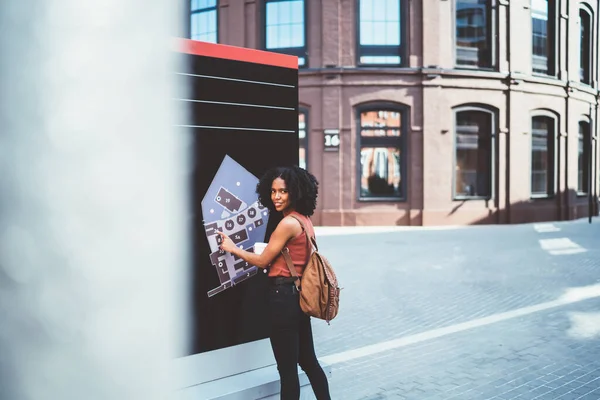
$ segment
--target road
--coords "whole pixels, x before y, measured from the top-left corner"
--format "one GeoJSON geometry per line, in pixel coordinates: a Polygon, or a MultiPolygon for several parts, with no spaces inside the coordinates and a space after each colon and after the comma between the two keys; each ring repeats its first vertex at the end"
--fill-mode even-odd
{"type": "Polygon", "coordinates": [[[316,350],[320,359],[333,367],[330,382],[333,398],[346,400],[405,399],[483,399],[600,399],[600,218],[590,225],[584,220],[566,222],[501,226],[474,226],[439,230],[418,228],[387,232],[349,233],[345,230],[329,232],[324,228],[318,232],[319,248],[332,262],[342,286],[340,314],[329,326],[322,321],[313,320],[316,350]]]}

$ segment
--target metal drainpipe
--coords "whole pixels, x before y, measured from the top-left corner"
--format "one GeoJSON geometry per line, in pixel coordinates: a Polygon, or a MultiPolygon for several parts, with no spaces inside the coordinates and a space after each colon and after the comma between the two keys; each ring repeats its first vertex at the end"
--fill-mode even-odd
{"type": "MultiPolygon", "coordinates": [[[[599,212],[598,207],[598,194],[599,190],[598,185],[600,183],[599,179],[600,169],[600,160],[599,147],[600,137],[595,130],[594,135],[596,139],[594,145],[593,149],[594,153],[594,170],[595,168],[594,177],[594,200],[593,198],[594,205],[594,215],[597,216],[599,212]]],[[[598,95],[597,93],[594,104],[596,121],[598,121],[598,110],[599,112],[598,103],[598,95]]]]}
{"type": "Polygon", "coordinates": [[[594,107],[591,103],[589,112],[590,116],[590,124],[588,136],[588,166],[587,164],[588,172],[588,178],[587,176],[588,184],[588,223],[591,224],[592,223],[593,201],[593,190],[592,186],[593,162],[594,164],[593,158],[594,154],[593,149],[593,133],[595,130],[594,107]]]}
{"type": "Polygon", "coordinates": [[[170,361],[182,351],[182,300],[177,297],[186,290],[181,284],[186,265],[185,140],[173,127],[175,90],[172,76],[176,59],[169,49],[179,16],[177,7],[167,0],[149,2],[112,0],[95,1],[51,0],[41,1],[0,1],[0,25],[6,34],[0,36],[0,127],[0,360],[0,398],[8,400],[67,400],[166,399],[173,390],[170,361]]]}
{"type": "MultiPolygon", "coordinates": [[[[571,72],[569,66],[570,57],[569,56],[569,47],[570,42],[569,37],[569,28],[570,19],[568,19],[564,22],[565,28],[565,37],[564,41],[565,45],[565,52],[560,53],[565,59],[565,71],[567,80],[565,90],[566,94],[565,99],[565,115],[564,113],[566,135],[564,138],[564,148],[560,149],[564,152],[564,182],[565,192],[558,196],[561,198],[561,212],[562,220],[570,220],[570,204],[569,181],[568,177],[569,163],[569,122],[570,84],[569,73],[571,72]]],[[[559,40],[563,41],[563,35],[561,35],[559,40]]],[[[559,11],[562,16],[562,7],[559,11]]],[[[567,2],[567,12],[569,11],[567,2]]],[[[560,26],[564,26],[562,22],[560,26]]]]}
{"type": "Polygon", "coordinates": [[[593,130],[592,106],[590,103],[589,115],[590,113],[590,123],[586,146],[588,147],[587,154],[588,154],[587,161],[587,166],[588,171],[587,180],[588,204],[588,223],[591,224],[592,220],[591,216],[592,210],[592,189],[591,185],[592,163],[592,138],[591,138],[593,130]]]}
{"type": "Polygon", "coordinates": [[[506,17],[507,25],[506,34],[507,46],[506,44],[507,53],[507,59],[509,70],[509,80],[508,85],[506,119],[507,132],[505,136],[506,155],[505,182],[505,188],[504,188],[506,195],[505,199],[506,217],[506,223],[510,224],[511,219],[510,176],[510,162],[511,164],[510,149],[511,123],[511,108],[512,86],[512,77],[511,79],[513,68],[511,54],[511,25],[510,21],[511,13],[511,3],[509,2],[506,6],[507,19],[506,17]]]}

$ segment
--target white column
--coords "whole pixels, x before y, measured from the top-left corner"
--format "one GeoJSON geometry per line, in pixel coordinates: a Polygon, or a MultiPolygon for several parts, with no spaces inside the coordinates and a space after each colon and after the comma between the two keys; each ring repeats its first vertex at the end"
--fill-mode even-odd
{"type": "Polygon", "coordinates": [[[184,327],[182,310],[186,287],[182,285],[187,262],[186,145],[184,138],[172,129],[176,91],[172,75],[177,58],[168,48],[181,12],[174,2],[165,0],[143,1],[20,0],[0,2],[0,170],[0,399],[87,399],[165,399],[172,391],[170,380],[171,359],[182,353],[184,327]]]}

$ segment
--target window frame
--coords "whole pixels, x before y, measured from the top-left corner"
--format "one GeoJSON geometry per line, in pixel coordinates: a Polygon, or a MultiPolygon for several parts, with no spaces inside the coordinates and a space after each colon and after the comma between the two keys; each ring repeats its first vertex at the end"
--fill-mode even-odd
{"type": "Polygon", "coordinates": [[[363,203],[376,202],[386,202],[403,203],[407,202],[408,196],[408,180],[410,176],[408,170],[408,139],[410,111],[410,107],[401,103],[389,102],[372,102],[374,103],[362,104],[355,107],[356,145],[356,166],[355,170],[356,184],[355,188],[356,192],[356,201],[363,203]],[[395,141],[400,150],[400,196],[389,196],[367,197],[361,196],[361,179],[362,175],[361,160],[361,148],[363,144],[361,117],[361,113],[370,111],[386,111],[397,112],[401,114],[400,125],[400,137],[370,137],[368,141],[373,143],[364,146],[366,147],[384,147],[382,146],[396,147],[395,141]]]}
{"type": "Polygon", "coordinates": [[[499,111],[495,108],[490,106],[479,104],[470,104],[453,107],[453,150],[452,181],[452,201],[459,201],[482,200],[488,201],[494,199],[496,194],[496,176],[498,157],[496,153],[498,148],[497,144],[499,120],[499,111]],[[491,115],[490,149],[489,160],[489,195],[485,196],[472,196],[458,195],[456,189],[457,181],[456,183],[457,151],[458,150],[457,143],[458,138],[457,131],[457,115],[462,112],[483,112],[491,115]]]}
{"type": "Polygon", "coordinates": [[[559,18],[558,0],[547,0],[548,4],[548,33],[547,38],[550,42],[549,46],[550,52],[547,63],[548,73],[534,71],[534,64],[533,60],[534,56],[533,49],[533,8],[530,7],[531,37],[532,41],[531,58],[532,66],[531,70],[533,75],[545,77],[557,77],[558,73],[559,41],[558,34],[559,18]]]}
{"type": "Polygon", "coordinates": [[[457,50],[458,49],[457,42],[458,37],[457,32],[458,25],[457,22],[457,15],[458,9],[457,4],[457,0],[453,2],[454,11],[453,9],[453,50],[454,68],[457,69],[476,70],[489,71],[498,71],[499,67],[498,61],[499,57],[497,53],[499,49],[497,35],[498,37],[498,14],[497,9],[499,0],[489,0],[490,2],[486,15],[488,23],[486,27],[489,31],[488,44],[490,47],[490,55],[489,66],[479,66],[463,65],[458,63],[457,50]]]}
{"type": "Polygon", "coordinates": [[[215,6],[201,9],[193,10],[191,8],[191,0],[189,0],[189,9],[188,28],[187,37],[194,41],[199,39],[192,39],[192,16],[195,14],[200,14],[205,12],[209,12],[214,10],[216,15],[216,41],[213,43],[220,44],[220,26],[219,21],[220,13],[219,8],[220,4],[220,0],[215,0],[215,6]]]}
{"type": "Polygon", "coordinates": [[[267,16],[266,9],[268,3],[274,3],[291,1],[295,0],[262,0],[261,5],[261,17],[260,42],[263,50],[282,54],[292,55],[300,58],[304,57],[304,65],[298,65],[298,69],[308,68],[309,64],[308,41],[308,27],[309,23],[308,18],[308,0],[298,0],[303,2],[303,7],[304,19],[303,17],[304,46],[300,47],[278,48],[267,48],[267,29],[266,22],[267,16]]]}
{"type": "Polygon", "coordinates": [[[362,45],[360,41],[360,26],[361,22],[360,7],[361,0],[355,0],[355,41],[356,65],[359,67],[394,68],[408,67],[408,47],[409,41],[406,36],[410,33],[408,26],[409,17],[408,19],[408,2],[405,0],[398,0],[399,4],[400,20],[400,43],[398,46],[392,45],[362,45]],[[378,63],[361,63],[361,56],[400,56],[400,64],[378,63]],[[368,52],[372,52],[374,54],[363,54],[364,47],[369,48],[368,52]],[[384,50],[397,48],[397,52],[387,52],[384,50]]]}
{"type": "Polygon", "coordinates": [[[530,199],[550,199],[555,197],[557,192],[558,176],[557,166],[558,145],[559,114],[549,110],[536,110],[530,114],[530,147],[529,156],[530,178],[530,199]],[[548,170],[552,175],[550,180],[551,186],[549,192],[546,194],[534,194],[532,190],[533,186],[533,168],[532,164],[533,160],[533,119],[538,117],[550,118],[553,121],[552,126],[552,136],[547,138],[548,148],[549,155],[551,150],[550,166],[549,166],[548,170]]]}
{"type": "MultiPolygon", "coordinates": [[[[589,18],[589,30],[588,34],[589,38],[588,55],[587,66],[588,70],[583,79],[581,78],[580,71],[582,63],[581,56],[582,43],[581,36],[579,33],[579,64],[578,73],[579,81],[581,84],[593,87],[594,79],[594,56],[595,58],[594,49],[595,44],[594,41],[594,27],[595,15],[592,9],[584,3],[581,3],[578,9],[579,24],[581,24],[581,14],[586,13],[589,18]]],[[[581,25],[580,27],[579,32],[581,32],[581,25]]]]}
{"type": "Polygon", "coordinates": [[[305,132],[305,136],[304,140],[300,139],[299,134],[300,129],[298,125],[298,132],[299,150],[303,141],[304,142],[305,156],[305,160],[306,170],[309,171],[309,156],[308,152],[309,140],[309,107],[299,106],[298,111],[298,115],[304,114],[304,120],[305,126],[304,130],[305,132]]]}
{"type": "Polygon", "coordinates": [[[591,140],[592,132],[592,123],[589,117],[581,117],[578,122],[578,126],[577,159],[577,186],[576,190],[577,196],[588,196],[591,189],[590,184],[590,173],[588,165],[592,162],[591,156],[592,154],[592,150],[589,145],[594,141],[591,140]],[[579,141],[581,140],[579,137],[579,129],[582,123],[587,124],[587,130],[583,134],[583,152],[582,154],[584,159],[583,174],[584,179],[582,180],[583,188],[579,188],[579,141]]]}

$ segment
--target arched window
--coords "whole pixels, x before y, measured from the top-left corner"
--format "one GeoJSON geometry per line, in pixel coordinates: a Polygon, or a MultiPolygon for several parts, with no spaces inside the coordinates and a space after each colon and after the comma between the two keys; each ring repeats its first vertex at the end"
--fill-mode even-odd
{"type": "Polygon", "coordinates": [[[549,115],[537,115],[532,117],[531,134],[531,197],[548,197],[554,195],[555,191],[555,162],[556,156],[555,149],[557,125],[557,119],[549,115]]]}
{"type": "Polygon", "coordinates": [[[299,167],[306,169],[308,169],[308,134],[309,130],[308,125],[308,110],[301,108],[299,110],[298,130],[299,144],[299,167]]]}
{"type": "Polygon", "coordinates": [[[589,191],[589,170],[591,150],[590,145],[591,141],[590,134],[591,136],[590,123],[587,121],[579,121],[578,144],[578,170],[577,191],[582,194],[587,194],[589,191]]]}
{"type": "Polygon", "coordinates": [[[492,39],[495,33],[494,14],[494,7],[495,0],[456,0],[455,21],[456,28],[455,35],[456,65],[461,67],[480,68],[493,68],[495,63],[493,53],[494,43],[492,39]]]}
{"type": "Polygon", "coordinates": [[[218,42],[218,0],[191,0],[190,38],[194,40],[216,43],[218,42]]]}
{"type": "Polygon", "coordinates": [[[358,158],[358,176],[357,183],[359,200],[374,200],[401,201],[406,199],[406,145],[408,108],[393,104],[384,103],[359,108],[357,115],[358,122],[357,126],[358,138],[357,142],[358,158]]]}
{"type": "Polygon", "coordinates": [[[556,18],[557,12],[557,7],[556,0],[531,0],[532,44],[532,68],[534,73],[554,76],[556,73],[556,30],[557,22],[556,18]]]}
{"type": "Polygon", "coordinates": [[[592,39],[593,25],[593,16],[590,10],[582,7],[579,12],[580,36],[580,82],[590,85],[592,82],[593,48],[592,50],[593,43],[592,39]]]}
{"type": "Polygon", "coordinates": [[[454,197],[458,199],[479,198],[492,198],[492,169],[494,157],[494,137],[496,116],[494,112],[481,108],[461,108],[455,110],[455,164],[454,197]]]}
{"type": "Polygon", "coordinates": [[[307,66],[306,26],[306,15],[305,0],[264,0],[264,6],[263,13],[264,17],[263,48],[267,50],[297,56],[299,68],[307,66]]]}
{"type": "Polygon", "coordinates": [[[406,28],[407,14],[404,10],[406,0],[358,0],[358,21],[357,25],[358,35],[358,64],[365,65],[397,66],[406,64],[405,59],[406,28]]]}

